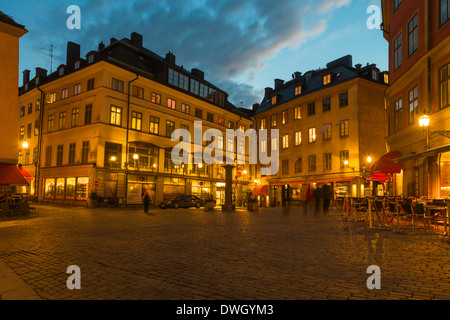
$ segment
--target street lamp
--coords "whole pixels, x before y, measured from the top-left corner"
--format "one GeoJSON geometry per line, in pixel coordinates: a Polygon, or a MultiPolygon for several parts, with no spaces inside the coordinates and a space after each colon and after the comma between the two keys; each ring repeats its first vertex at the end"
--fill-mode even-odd
{"type": "Polygon", "coordinates": [[[369,156],[367,158],[367,163],[371,164],[370,163],[372,162],[372,158],[373,157],[369,156]]]}
{"type": "Polygon", "coordinates": [[[25,149],[27,149],[29,146],[28,142],[26,141],[25,140],[22,144],[22,147],[25,149]]]}

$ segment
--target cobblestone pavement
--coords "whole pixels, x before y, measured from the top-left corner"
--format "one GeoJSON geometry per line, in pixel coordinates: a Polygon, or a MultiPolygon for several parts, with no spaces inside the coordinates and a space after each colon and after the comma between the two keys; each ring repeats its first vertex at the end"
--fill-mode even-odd
{"type": "Polygon", "coordinates": [[[409,299],[450,299],[450,245],[435,233],[409,229],[398,232],[381,229],[369,229],[358,223],[343,221],[339,213],[331,211],[327,214],[304,213],[300,208],[280,209],[274,208],[262,209],[258,212],[237,211],[232,213],[186,209],[171,210],[151,209],[147,215],[143,210],[66,208],[37,205],[37,216],[29,219],[0,221],[0,260],[7,264],[40,298],[54,300],[78,299],[163,300],[177,299],[198,300],[274,300],[409,299]],[[65,284],[69,276],[66,271],[71,264],[81,268],[81,290],[69,290],[65,284]],[[366,283],[368,278],[367,267],[377,265],[381,270],[381,290],[368,290],[366,283]]]}

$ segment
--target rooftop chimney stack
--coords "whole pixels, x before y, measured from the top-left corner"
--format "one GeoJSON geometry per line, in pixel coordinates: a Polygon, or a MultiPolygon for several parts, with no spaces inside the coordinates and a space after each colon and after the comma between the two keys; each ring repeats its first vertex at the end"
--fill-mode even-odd
{"type": "Polygon", "coordinates": [[[269,96],[273,90],[272,88],[268,87],[266,88],[265,89],[265,96],[269,96]]]}
{"type": "Polygon", "coordinates": [[[165,60],[170,64],[175,65],[176,58],[174,54],[173,53],[169,51],[166,55],[166,56],[165,60]]]}
{"type": "Polygon", "coordinates": [[[23,73],[23,85],[27,84],[29,82],[30,76],[30,70],[24,70],[23,73]]]}
{"type": "Polygon", "coordinates": [[[135,47],[142,48],[143,44],[143,36],[141,34],[134,32],[131,35],[131,41],[135,47]]]}
{"type": "Polygon", "coordinates": [[[105,47],[104,43],[103,42],[102,40],[101,44],[100,42],[98,46],[98,51],[100,51],[104,49],[105,47]]]}
{"type": "Polygon", "coordinates": [[[196,68],[195,68],[191,70],[191,74],[196,77],[202,80],[204,80],[204,72],[196,68]]]}
{"type": "Polygon", "coordinates": [[[39,67],[37,67],[36,69],[35,67],[36,73],[36,77],[39,78],[46,77],[47,75],[47,70],[39,67]]]}
{"type": "Polygon", "coordinates": [[[67,44],[67,48],[66,65],[70,67],[73,67],[76,60],[78,60],[80,57],[80,45],[77,44],[70,41],[67,44]]]}
{"type": "Polygon", "coordinates": [[[284,80],[279,79],[275,79],[274,81],[275,85],[275,89],[277,89],[283,85],[284,84],[284,80]]]}

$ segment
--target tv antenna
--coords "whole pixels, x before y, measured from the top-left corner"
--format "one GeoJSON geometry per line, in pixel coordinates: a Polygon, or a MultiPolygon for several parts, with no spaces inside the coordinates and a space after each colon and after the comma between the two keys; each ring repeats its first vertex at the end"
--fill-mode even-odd
{"type": "Polygon", "coordinates": [[[50,74],[54,71],[52,70],[53,62],[53,58],[62,58],[58,56],[55,56],[54,52],[55,46],[52,44],[48,44],[47,46],[49,47],[40,49],[47,51],[48,53],[44,54],[50,57],[50,70],[49,74],[50,74]]]}

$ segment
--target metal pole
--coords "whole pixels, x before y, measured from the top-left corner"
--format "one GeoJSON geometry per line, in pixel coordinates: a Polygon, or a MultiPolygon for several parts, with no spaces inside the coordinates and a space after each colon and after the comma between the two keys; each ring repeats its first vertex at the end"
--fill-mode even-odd
{"type": "Polygon", "coordinates": [[[370,227],[368,228],[372,228],[372,221],[371,206],[371,201],[369,197],[368,199],[368,206],[369,218],[370,224],[369,222],[370,227]]]}

